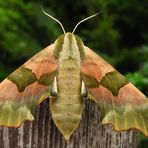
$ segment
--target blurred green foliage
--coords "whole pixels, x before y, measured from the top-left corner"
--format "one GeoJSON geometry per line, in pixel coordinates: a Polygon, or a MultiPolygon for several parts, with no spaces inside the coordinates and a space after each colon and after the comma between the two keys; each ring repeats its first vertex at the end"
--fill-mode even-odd
{"type": "MultiPolygon", "coordinates": [[[[125,74],[128,79],[148,96],[148,24],[148,4],[147,0],[140,1],[138,0],[111,0],[109,1],[103,0],[81,0],[77,1],[73,0],[66,0],[62,1],[58,0],[46,0],[42,3],[47,12],[59,19],[68,31],[72,31],[76,23],[82,19],[97,12],[104,11],[99,16],[88,21],[80,25],[77,29],[75,33],[79,35],[83,39],[84,43],[102,56],[111,64],[118,69],[121,73],[125,74]]],[[[57,23],[45,16],[40,9],[41,1],[37,0],[25,1],[27,0],[8,0],[6,1],[0,0],[0,80],[4,79],[7,75],[22,64],[33,55],[54,41],[62,32],[62,30],[57,23]]],[[[139,136],[139,147],[144,148],[144,144],[148,143],[147,141],[139,136]]]]}

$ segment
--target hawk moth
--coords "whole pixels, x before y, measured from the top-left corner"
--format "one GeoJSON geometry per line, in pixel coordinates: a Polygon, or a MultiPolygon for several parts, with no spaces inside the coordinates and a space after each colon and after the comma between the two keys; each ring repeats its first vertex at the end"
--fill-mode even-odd
{"type": "MultiPolygon", "coordinates": [[[[28,120],[32,121],[34,119],[35,109],[44,99],[49,98],[50,100],[50,108],[53,120],[59,130],[64,136],[67,141],[79,124],[82,114],[84,108],[85,98],[91,99],[97,103],[102,113],[103,117],[102,124],[112,124],[117,131],[126,130],[133,128],[139,129],[141,131],[146,135],[148,135],[148,102],[147,97],[143,94],[122,75],[117,71],[102,58],[85,45],[81,39],[73,33],[77,26],[76,26],[73,32],[66,33],[62,27],[64,34],[58,37],[57,40],[46,48],[42,50],[30,59],[0,83],[0,126],[19,127],[24,120],[28,120]]],[[[88,19],[95,15],[87,18],[88,19]]]]}

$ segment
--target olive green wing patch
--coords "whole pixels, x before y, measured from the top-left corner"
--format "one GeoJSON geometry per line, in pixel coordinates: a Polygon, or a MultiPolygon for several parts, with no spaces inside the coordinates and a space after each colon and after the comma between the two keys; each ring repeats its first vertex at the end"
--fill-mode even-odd
{"type": "Polygon", "coordinates": [[[45,74],[40,77],[38,81],[39,84],[50,86],[50,83],[51,85],[57,72],[56,73],[56,69],[55,71],[45,74]]]}
{"type": "Polygon", "coordinates": [[[121,88],[128,83],[128,80],[118,72],[116,71],[111,71],[113,72],[106,73],[104,77],[102,79],[100,83],[101,85],[105,87],[109,90],[111,91],[114,96],[118,96],[118,95],[120,88],[121,88]]]}
{"type": "Polygon", "coordinates": [[[86,47],[85,48],[85,58],[82,62],[81,71],[82,75],[88,76],[87,77],[87,79],[82,77],[87,88],[89,98],[95,101],[98,105],[102,114],[103,118],[102,123],[105,124],[112,124],[113,126],[117,131],[126,130],[133,128],[139,129],[141,131],[146,135],[148,136],[148,98],[143,94],[135,87],[130,83],[128,81],[125,77],[115,70],[115,69],[99,56],[93,52],[93,51],[86,47]],[[95,86],[92,85],[97,83],[95,82],[98,82],[99,86],[93,85],[95,86]],[[86,85],[90,83],[93,83],[90,85],[86,85]],[[94,80],[96,81],[92,81],[92,79],[94,80]]]}
{"type": "Polygon", "coordinates": [[[54,48],[52,44],[37,54],[29,60],[14,72],[8,76],[5,80],[0,83],[0,125],[4,126],[17,127],[25,120],[33,120],[34,118],[35,110],[37,105],[41,103],[42,101],[50,96],[50,92],[49,88],[53,81],[56,74],[57,68],[57,62],[53,54],[54,48]]]}
{"type": "Polygon", "coordinates": [[[92,88],[97,87],[99,86],[99,82],[94,78],[90,76],[86,75],[83,73],[82,72],[81,76],[84,82],[86,87],[88,88],[92,88]]]}
{"type": "Polygon", "coordinates": [[[24,91],[25,88],[30,84],[35,83],[33,82],[37,81],[36,75],[31,71],[33,70],[24,67],[20,67],[19,69],[14,72],[9,76],[8,75],[8,80],[9,80],[16,84],[17,87],[19,91],[20,92],[24,91]]]}

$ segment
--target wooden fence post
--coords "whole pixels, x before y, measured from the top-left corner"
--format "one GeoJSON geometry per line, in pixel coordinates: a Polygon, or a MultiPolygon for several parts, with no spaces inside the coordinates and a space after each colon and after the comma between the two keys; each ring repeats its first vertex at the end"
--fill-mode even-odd
{"type": "Polygon", "coordinates": [[[79,126],[71,137],[69,142],[67,143],[64,139],[60,132],[58,131],[53,122],[51,118],[51,115],[49,109],[49,105],[48,100],[46,100],[37,108],[36,113],[35,121],[31,122],[27,121],[24,122],[20,128],[12,128],[0,127],[0,148],[136,148],[136,136],[135,131],[131,130],[118,133],[120,132],[115,132],[112,128],[112,126],[103,126],[99,124],[100,120],[100,113],[98,108],[96,104],[95,104],[91,101],[87,101],[86,103],[82,121],[81,121],[79,126]]]}

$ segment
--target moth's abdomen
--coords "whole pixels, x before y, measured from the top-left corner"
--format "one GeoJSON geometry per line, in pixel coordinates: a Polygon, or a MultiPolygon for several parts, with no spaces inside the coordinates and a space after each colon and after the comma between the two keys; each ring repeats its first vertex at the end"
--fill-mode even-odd
{"type": "Polygon", "coordinates": [[[52,114],[52,117],[56,125],[61,132],[65,137],[65,139],[69,139],[70,136],[77,127],[80,121],[82,113],[83,107],[83,102],[80,92],[81,94],[81,84],[80,69],[75,65],[75,61],[73,60],[66,60],[61,64],[63,64],[59,69],[57,77],[57,85],[58,93],[57,98],[51,100],[50,103],[51,110],[52,114]]]}
{"type": "MultiPolygon", "coordinates": [[[[77,127],[79,123],[81,118],[82,106],[83,105],[73,104],[67,104],[53,103],[51,109],[52,107],[52,117],[56,125],[63,135],[64,135],[65,139],[67,139],[67,141],[73,132],[77,127]]],[[[62,97],[61,99],[63,99],[62,97]]]]}

